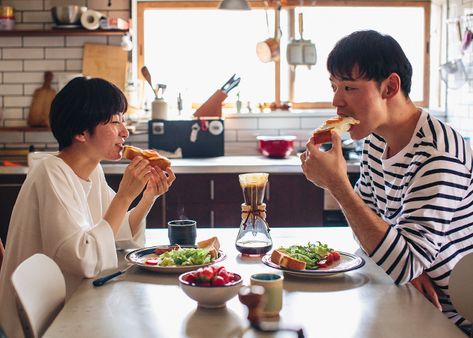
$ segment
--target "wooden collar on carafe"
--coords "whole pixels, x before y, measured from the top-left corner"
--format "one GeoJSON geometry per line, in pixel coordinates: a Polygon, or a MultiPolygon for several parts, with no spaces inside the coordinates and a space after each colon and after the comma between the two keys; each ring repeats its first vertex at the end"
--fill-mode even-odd
{"type": "Polygon", "coordinates": [[[257,210],[253,210],[251,205],[250,205],[243,203],[241,205],[241,209],[242,211],[241,216],[242,220],[244,220],[248,218],[249,214],[252,214],[257,215],[263,219],[266,219],[266,205],[265,203],[259,204],[257,206],[257,210]]]}

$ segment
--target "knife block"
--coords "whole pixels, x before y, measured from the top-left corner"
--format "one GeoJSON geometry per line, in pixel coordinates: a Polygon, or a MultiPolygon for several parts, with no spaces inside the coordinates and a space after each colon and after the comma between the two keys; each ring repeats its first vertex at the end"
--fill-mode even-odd
{"type": "Polygon", "coordinates": [[[194,112],[194,117],[222,117],[222,102],[226,99],[227,95],[223,91],[219,89],[205,102],[194,112]]]}

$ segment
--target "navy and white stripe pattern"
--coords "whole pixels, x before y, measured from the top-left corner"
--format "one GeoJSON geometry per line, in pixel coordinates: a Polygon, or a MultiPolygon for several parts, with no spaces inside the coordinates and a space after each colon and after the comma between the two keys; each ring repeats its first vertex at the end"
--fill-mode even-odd
{"type": "Polygon", "coordinates": [[[448,295],[449,276],[454,265],[466,254],[473,251],[473,163],[471,147],[454,129],[423,111],[411,142],[399,153],[389,159],[385,159],[385,150],[386,144],[382,137],[373,134],[365,140],[360,178],[356,185],[356,191],[370,208],[378,215],[390,224],[390,228],[370,257],[389,274],[396,284],[405,284],[426,271],[436,286],[447,295],[441,301],[445,314],[458,325],[467,322],[452,308],[448,295]]]}

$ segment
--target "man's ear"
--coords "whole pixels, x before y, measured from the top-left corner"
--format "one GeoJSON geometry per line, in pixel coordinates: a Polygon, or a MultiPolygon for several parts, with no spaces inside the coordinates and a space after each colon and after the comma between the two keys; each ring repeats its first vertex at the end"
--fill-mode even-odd
{"type": "Polygon", "coordinates": [[[383,81],[383,85],[382,92],[383,98],[391,98],[395,96],[400,90],[401,82],[399,75],[395,73],[391,73],[388,77],[388,78],[383,81]]]}
{"type": "Polygon", "coordinates": [[[78,141],[76,142],[82,143],[86,141],[86,139],[85,132],[84,132],[74,135],[73,140],[78,141]]]}

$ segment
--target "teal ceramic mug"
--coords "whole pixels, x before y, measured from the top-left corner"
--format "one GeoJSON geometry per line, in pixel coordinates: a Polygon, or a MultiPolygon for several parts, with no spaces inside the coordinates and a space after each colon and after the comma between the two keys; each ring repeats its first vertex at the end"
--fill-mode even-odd
{"type": "Polygon", "coordinates": [[[251,285],[258,285],[264,287],[265,291],[264,296],[262,312],[263,317],[275,317],[279,316],[279,313],[282,308],[283,302],[283,276],[278,274],[270,273],[259,273],[251,275],[250,281],[251,285]]]}

